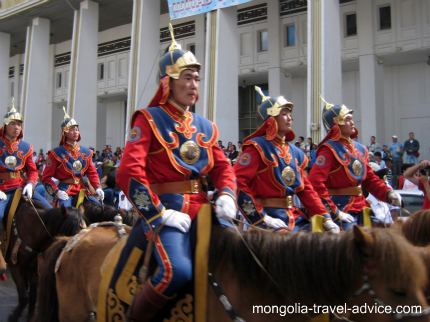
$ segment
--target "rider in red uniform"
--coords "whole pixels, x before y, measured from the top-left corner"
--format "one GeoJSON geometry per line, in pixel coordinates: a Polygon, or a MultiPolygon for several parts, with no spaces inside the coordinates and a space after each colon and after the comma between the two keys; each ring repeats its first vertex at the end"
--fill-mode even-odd
{"type": "Polygon", "coordinates": [[[368,152],[366,147],[354,140],[358,133],[353,120],[353,111],[344,105],[337,105],[326,103],[323,110],[323,122],[328,133],[318,147],[316,160],[311,170],[309,177],[314,187],[331,213],[334,220],[345,229],[350,229],[354,223],[362,224],[362,211],[367,205],[362,189],[364,189],[380,200],[395,205],[400,205],[401,201],[400,195],[387,186],[384,181],[377,176],[368,164],[368,152]]]}
{"type": "Polygon", "coordinates": [[[328,212],[310,183],[305,172],[308,162],[307,158],[303,151],[289,142],[293,140],[295,135],[292,129],[292,116],[293,104],[281,96],[277,97],[266,97],[262,92],[256,85],[256,89],[262,97],[262,102],[258,109],[258,114],[263,118],[264,124],[244,140],[241,154],[235,166],[235,170],[238,182],[238,204],[246,219],[252,224],[267,226],[275,229],[289,227],[290,230],[309,229],[309,217],[317,214],[326,217],[324,228],[331,232],[339,232],[339,228],[332,220],[328,212]],[[309,213],[305,214],[294,205],[294,195],[298,197],[309,213]]]}
{"type": "Polygon", "coordinates": [[[190,111],[190,107],[196,103],[199,93],[199,78],[200,64],[191,52],[182,50],[173,38],[173,30],[171,29],[172,43],[168,51],[160,58],[160,84],[157,92],[148,108],[138,110],[133,115],[128,139],[116,178],[118,185],[142,216],[135,225],[123,250],[109,287],[110,294],[115,294],[121,302],[125,312],[130,304],[122,294],[118,281],[123,276],[137,276],[147,244],[147,239],[152,236],[153,240],[153,254],[159,267],[153,276],[145,282],[141,291],[137,294],[130,312],[129,321],[151,321],[168,300],[174,297],[192,278],[192,248],[190,228],[202,205],[208,202],[207,193],[202,188],[202,179],[206,176],[210,177],[218,192],[215,210],[218,217],[230,219],[235,218],[237,210],[235,201],[236,185],[234,171],[222,150],[217,146],[218,130],[214,123],[190,111]]]}
{"type": "Polygon", "coordinates": [[[99,200],[104,200],[104,193],[101,187],[97,171],[92,161],[93,151],[78,144],[81,138],[80,135],[78,123],[68,115],[63,106],[65,116],[61,126],[62,131],[60,145],[56,148],[48,152],[48,159],[42,177],[42,182],[45,186],[47,192],[57,199],[59,205],[70,207],[75,205],[81,189],[87,189],[87,198],[97,204],[101,203],[91,195],[96,194],[99,200]],[[59,180],[58,185],[52,178],[59,180]]]}
{"type": "MultiPolygon", "coordinates": [[[[36,201],[45,208],[52,208],[48,201],[33,188],[37,185],[38,174],[37,169],[32,157],[34,147],[22,139],[23,135],[22,127],[23,119],[22,115],[16,111],[13,101],[10,111],[4,117],[4,125],[0,130],[0,235],[1,237],[2,220],[5,214],[5,210],[10,203],[15,193],[16,189],[23,188],[22,193],[25,197],[30,198],[36,201]]],[[[0,249],[0,257],[2,255],[0,249]]]]}

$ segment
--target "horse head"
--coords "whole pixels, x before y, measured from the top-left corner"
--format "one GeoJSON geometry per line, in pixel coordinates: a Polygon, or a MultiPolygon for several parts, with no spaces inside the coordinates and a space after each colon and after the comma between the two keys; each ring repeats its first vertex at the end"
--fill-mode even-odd
{"type": "MultiPolygon", "coordinates": [[[[240,234],[229,229],[216,230],[212,239],[209,268],[221,286],[227,288],[226,297],[231,296],[231,302],[246,321],[259,321],[267,318],[249,311],[255,305],[267,304],[286,305],[298,304],[308,308],[317,305],[321,307],[348,307],[344,318],[351,321],[406,321],[414,317],[413,321],[428,321],[428,310],[423,290],[427,281],[426,270],[422,259],[404,237],[388,229],[373,229],[367,232],[359,228],[337,235],[314,233],[282,234],[253,230],[240,234]],[[380,314],[381,308],[390,307],[394,313],[380,314]],[[418,315],[410,314],[411,305],[417,305],[418,315]],[[397,307],[404,308],[404,314],[394,314],[397,307]]],[[[296,314],[278,317],[280,321],[293,320],[307,320],[313,316],[294,311],[296,314]]]]}

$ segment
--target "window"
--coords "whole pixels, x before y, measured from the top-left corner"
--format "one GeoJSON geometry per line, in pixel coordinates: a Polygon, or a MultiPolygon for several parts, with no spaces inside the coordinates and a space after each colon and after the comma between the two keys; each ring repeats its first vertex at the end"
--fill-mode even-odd
{"type": "Polygon", "coordinates": [[[263,52],[268,51],[268,31],[266,30],[261,30],[259,31],[258,32],[258,52],[263,52]]]}
{"type": "Polygon", "coordinates": [[[104,78],[104,63],[99,63],[98,66],[98,80],[103,80],[104,78]]]}
{"type": "Polygon", "coordinates": [[[384,30],[391,29],[391,7],[389,6],[384,6],[379,8],[379,30],[384,30]]]}
{"type": "Polygon", "coordinates": [[[61,88],[62,86],[62,72],[57,72],[56,75],[56,88],[61,88]]]}
{"type": "Polygon", "coordinates": [[[187,46],[187,50],[193,52],[191,53],[195,54],[195,44],[188,44],[187,46]]]}
{"type": "Polygon", "coordinates": [[[286,30],[285,28],[286,34],[285,43],[285,47],[294,47],[296,44],[296,31],[295,24],[289,24],[287,25],[286,26],[286,30]]]}
{"type": "Polygon", "coordinates": [[[352,13],[350,14],[346,14],[345,17],[345,36],[348,37],[357,35],[357,28],[356,13],[352,13]]]}

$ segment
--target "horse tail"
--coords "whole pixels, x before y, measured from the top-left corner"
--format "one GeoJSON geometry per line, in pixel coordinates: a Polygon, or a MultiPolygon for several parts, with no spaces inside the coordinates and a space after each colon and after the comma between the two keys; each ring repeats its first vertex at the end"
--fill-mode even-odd
{"type": "Polygon", "coordinates": [[[55,268],[57,260],[68,240],[68,238],[57,239],[40,257],[38,263],[39,276],[38,289],[38,297],[37,295],[38,302],[36,311],[33,322],[58,322],[59,320],[58,313],[59,309],[56,286],[56,279],[55,268]]]}

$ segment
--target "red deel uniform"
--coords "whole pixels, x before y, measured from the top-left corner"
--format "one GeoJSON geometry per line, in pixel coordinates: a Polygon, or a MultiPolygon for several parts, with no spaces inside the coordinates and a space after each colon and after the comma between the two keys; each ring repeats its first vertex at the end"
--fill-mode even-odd
{"type": "MultiPolygon", "coordinates": [[[[247,213],[243,211],[251,223],[258,224],[264,219],[263,208],[258,199],[279,198],[283,198],[296,194],[308,212],[308,216],[326,214],[327,210],[318,195],[314,190],[306,174],[305,169],[308,163],[308,159],[303,152],[291,144],[285,143],[279,138],[269,141],[262,137],[258,137],[248,141],[243,146],[241,155],[234,168],[237,176],[239,195],[245,194],[251,197],[257,211],[253,213],[247,213]],[[295,180],[288,185],[279,175],[287,166],[296,171],[295,180]]],[[[242,209],[244,208],[240,203],[242,209]]]]}
{"type": "MultiPolygon", "coordinates": [[[[309,178],[314,188],[322,199],[328,204],[334,214],[339,207],[333,202],[330,196],[329,189],[340,189],[360,186],[382,201],[387,201],[387,194],[390,189],[374,172],[369,165],[367,160],[368,154],[367,149],[359,143],[341,138],[339,141],[328,141],[320,147],[318,149],[316,161],[311,170],[309,178]],[[342,153],[338,152],[331,143],[338,144],[335,142],[339,142],[344,148],[342,153]],[[353,172],[353,162],[358,162],[362,165],[358,167],[356,176],[353,172]],[[361,173],[358,173],[359,168],[361,173]]],[[[352,195],[347,202],[340,210],[346,212],[360,212],[367,206],[365,198],[362,193],[361,195],[352,195]]]]}
{"type": "Polygon", "coordinates": [[[0,131],[0,173],[8,174],[11,178],[0,180],[0,190],[6,192],[10,190],[23,187],[26,183],[30,182],[35,186],[38,178],[38,174],[36,166],[32,158],[33,148],[30,144],[22,140],[18,140],[11,142],[0,131]]]}
{"type": "Polygon", "coordinates": [[[73,196],[79,193],[80,189],[85,189],[85,185],[82,181],[82,177],[87,176],[89,181],[94,189],[100,188],[100,182],[97,171],[92,161],[92,150],[81,146],[77,143],[74,147],[68,144],[64,144],[48,152],[48,160],[42,176],[42,182],[45,186],[49,194],[53,194],[58,189],[64,190],[68,195],[73,196]],[[56,178],[61,182],[57,185],[51,178],[56,178]],[[69,180],[74,182],[67,183],[63,182],[69,180]]]}
{"type": "Polygon", "coordinates": [[[211,179],[220,194],[229,194],[235,199],[236,185],[234,172],[223,152],[216,143],[218,135],[218,131],[215,124],[189,111],[184,111],[169,101],[163,105],[137,111],[132,119],[132,128],[127,142],[116,178],[118,186],[125,192],[129,200],[135,204],[144,217],[147,223],[154,225],[160,222],[163,209],[174,209],[189,214],[192,219],[197,215],[201,205],[208,202],[205,192],[190,194],[163,194],[163,203],[159,197],[151,188],[151,184],[185,181],[208,175],[211,179]],[[188,163],[184,162],[180,151],[185,143],[190,143],[199,151],[197,158],[188,163]]]}

